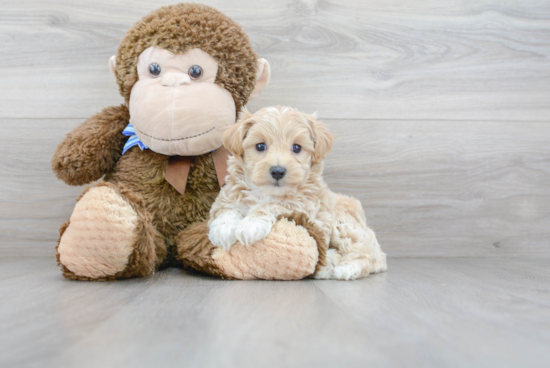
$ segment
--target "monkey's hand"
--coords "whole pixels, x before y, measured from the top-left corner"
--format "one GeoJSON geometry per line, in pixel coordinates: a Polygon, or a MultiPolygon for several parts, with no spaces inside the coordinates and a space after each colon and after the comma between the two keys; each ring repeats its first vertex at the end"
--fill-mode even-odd
{"type": "Polygon", "coordinates": [[[122,134],[123,129],[128,125],[130,116],[127,107],[123,105],[107,108],[87,120],[67,135],[57,148],[51,162],[52,169],[58,178],[70,185],[82,185],[99,179],[113,169],[121,154],[126,138],[122,134]]]}

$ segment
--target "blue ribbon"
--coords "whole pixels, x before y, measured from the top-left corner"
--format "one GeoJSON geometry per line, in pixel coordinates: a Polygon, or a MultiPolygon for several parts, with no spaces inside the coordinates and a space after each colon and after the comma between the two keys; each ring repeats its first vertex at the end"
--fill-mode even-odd
{"type": "Polygon", "coordinates": [[[124,146],[122,153],[124,155],[128,149],[129,149],[137,145],[142,150],[150,148],[146,146],[138,137],[135,132],[135,128],[131,125],[133,124],[128,124],[128,126],[121,132],[125,136],[129,136],[128,140],[124,146]]]}

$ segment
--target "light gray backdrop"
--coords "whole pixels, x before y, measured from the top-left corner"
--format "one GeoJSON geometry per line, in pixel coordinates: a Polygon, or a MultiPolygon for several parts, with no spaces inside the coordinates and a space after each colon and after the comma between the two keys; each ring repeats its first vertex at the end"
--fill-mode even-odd
{"type": "MultiPolygon", "coordinates": [[[[550,217],[550,7],[548,1],[479,0],[466,5],[464,1],[342,1],[204,0],[240,22],[250,36],[259,55],[268,59],[272,67],[272,82],[261,97],[249,105],[251,110],[278,104],[296,107],[306,112],[316,111],[338,136],[326,166],[326,180],[334,190],[361,198],[370,223],[390,257],[538,256],[549,255],[550,217]]],[[[174,1],[149,1],[102,0],[98,1],[1,0],[0,23],[0,255],[53,255],[59,225],[66,221],[82,188],[69,187],[54,178],[49,165],[52,153],[66,133],[102,108],[123,102],[106,64],[128,28],[149,11],[174,1]]]]}

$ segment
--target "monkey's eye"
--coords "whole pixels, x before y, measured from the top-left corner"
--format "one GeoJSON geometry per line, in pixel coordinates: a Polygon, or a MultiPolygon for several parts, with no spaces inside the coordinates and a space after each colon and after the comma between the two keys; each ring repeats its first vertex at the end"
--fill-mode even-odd
{"type": "Polygon", "coordinates": [[[302,148],[300,145],[296,144],[295,143],[292,147],[292,151],[297,154],[298,153],[300,153],[302,148]]]}
{"type": "Polygon", "coordinates": [[[153,63],[149,65],[149,69],[150,73],[153,77],[157,77],[159,76],[161,72],[161,68],[159,64],[155,63],[153,63]]]}
{"type": "Polygon", "coordinates": [[[256,150],[260,152],[267,150],[265,149],[267,148],[265,143],[258,143],[256,146],[256,150]]]}
{"type": "Polygon", "coordinates": [[[200,66],[196,65],[189,67],[188,73],[190,77],[190,78],[195,80],[200,78],[202,76],[203,72],[202,68],[200,66]]]}

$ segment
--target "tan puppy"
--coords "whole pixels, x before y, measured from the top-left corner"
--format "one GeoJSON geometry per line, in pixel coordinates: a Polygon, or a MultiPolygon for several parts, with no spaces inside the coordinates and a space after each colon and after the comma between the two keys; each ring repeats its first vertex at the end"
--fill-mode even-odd
{"type": "Polygon", "coordinates": [[[222,140],[224,145],[232,154],[228,162],[228,177],[210,212],[209,237],[214,245],[228,250],[237,241],[245,245],[251,245],[267,236],[280,215],[296,212],[304,213],[322,229],[327,249],[327,265],[316,272],[313,277],[323,279],[355,279],[386,270],[386,256],[381,250],[374,233],[367,225],[365,216],[360,202],[353,198],[331,192],[322,178],[323,159],[330,151],[334,137],[323,124],[318,123],[314,115],[307,115],[291,108],[277,106],[262,109],[253,115],[245,109],[241,114],[239,121],[223,133],[222,140]]]}

